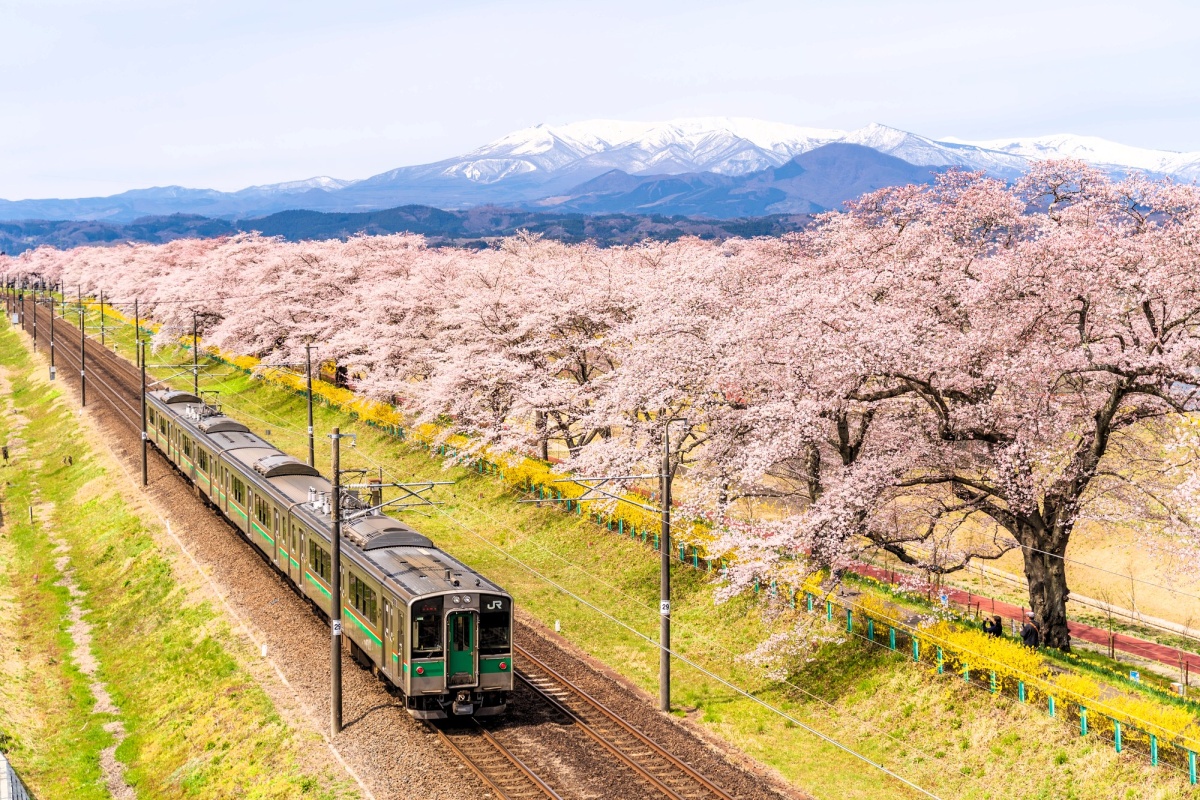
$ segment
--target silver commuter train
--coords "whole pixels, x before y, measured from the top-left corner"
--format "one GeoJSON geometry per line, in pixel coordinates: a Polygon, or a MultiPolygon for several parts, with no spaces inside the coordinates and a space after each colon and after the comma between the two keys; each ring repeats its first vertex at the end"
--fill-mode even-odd
{"type": "MultiPolygon", "coordinates": [[[[352,493],[343,493],[342,556],[343,631],[355,659],[403,692],[409,714],[420,719],[440,719],[455,715],[502,715],[512,686],[512,598],[504,590],[439,549],[418,532],[376,510],[352,493]]],[[[146,436],[194,485],[298,590],[328,617],[331,610],[331,483],[314,468],[279,450],[192,393],[158,389],[147,393],[146,436]]]]}

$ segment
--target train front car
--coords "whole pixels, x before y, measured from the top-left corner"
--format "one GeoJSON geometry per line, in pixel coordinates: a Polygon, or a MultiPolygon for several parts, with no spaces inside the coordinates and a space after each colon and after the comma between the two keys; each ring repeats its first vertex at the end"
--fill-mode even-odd
{"type": "Polygon", "coordinates": [[[392,546],[368,553],[388,574],[388,584],[398,589],[398,631],[394,656],[399,663],[396,680],[406,697],[408,712],[417,719],[443,719],[454,716],[486,716],[503,714],[513,685],[512,644],[513,599],[505,591],[427,541],[407,546],[392,546]]]}

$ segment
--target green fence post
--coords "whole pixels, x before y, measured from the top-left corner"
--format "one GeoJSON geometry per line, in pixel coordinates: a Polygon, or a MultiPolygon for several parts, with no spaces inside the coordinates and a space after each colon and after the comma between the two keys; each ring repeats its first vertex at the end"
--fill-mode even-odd
{"type": "Polygon", "coordinates": [[[912,640],[912,657],[914,662],[919,661],[920,652],[919,641],[917,638],[913,637],[912,640]]]}
{"type": "Polygon", "coordinates": [[[814,598],[811,592],[806,592],[806,600],[807,612],[811,614],[813,611],[813,602],[814,598]]]}
{"type": "Polygon", "coordinates": [[[791,609],[796,609],[796,589],[792,586],[789,593],[789,605],[791,609]]]}
{"type": "Polygon", "coordinates": [[[990,693],[995,694],[997,690],[997,684],[996,675],[994,669],[990,673],[990,693]]]}
{"type": "Polygon", "coordinates": [[[1152,766],[1158,766],[1158,744],[1156,735],[1150,733],[1150,746],[1151,762],[1152,766]]]}
{"type": "Polygon", "coordinates": [[[833,614],[832,615],[833,607],[831,601],[826,600],[827,621],[831,622],[833,614]]]}
{"type": "Polygon", "coordinates": [[[624,529],[624,522],[623,518],[618,520],[618,529],[619,535],[623,536],[625,532],[624,529]]]}
{"type": "Polygon", "coordinates": [[[1115,751],[1119,754],[1122,750],[1122,746],[1121,723],[1113,718],[1114,730],[1114,741],[1115,751]]]}
{"type": "Polygon", "coordinates": [[[873,643],[874,641],[874,623],[873,619],[867,619],[867,635],[869,640],[873,643]]]}
{"type": "Polygon", "coordinates": [[[853,623],[852,612],[850,609],[846,609],[846,628],[847,632],[853,632],[853,623]]]}
{"type": "Polygon", "coordinates": [[[1023,681],[1018,681],[1018,696],[1019,702],[1023,703],[1026,702],[1026,692],[1025,685],[1023,681]]]}
{"type": "Polygon", "coordinates": [[[679,559],[681,563],[685,562],[685,550],[686,546],[684,543],[680,543],[679,550],[679,559]]]}
{"type": "MultiPolygon", "coordinates": [[[[655,551],[659,551],[659,542],[660,534],[655,532],[654,537],[654,547],[655,551]]],[[[756,592],[757,590],[757,581],[756,583],[756,592]]]]}
{"type": "Polygon", "coordinates": [[[1189,777],[1191,785],[1197,785],[1197,773],[1196,752],[1188,750],[1188,761],[1189,777]]]}
{"type": "Polygon", "coordinates": [[[937,666],[937,670],[938,674],[944,674],[944,665],[942,648],[938,645],[936,654],[937,666]]]}
{"type": "Polygon", "coordinates": [[[894,651],[896,648],[896,632],[894,627],[889,626],[889,648],[894,651]]]}
{"type": "Polygon", "coordinates": [[[777,585],[775,580],[773,579],[770,584],[770,595],[773,597],[777,596],[777,585]]]}
{"type": "Polygon", "coordinates": [[[1088,732],[1087,712],[1087,708],[1080,706],[1080,736],[1086,736],[1088,732]]]}
{"type": "Polygon", "coordinates": [[[963,677],[964,681],[969,682],[970,680],[970,676],[969,665],[965,664],[963,666],[963,677]]]}
{"type": "Polygon", "coordinates": [[[1048,710],[1051,717],[1055,717],[1055,699],[1052,695],[1048,697],[1048,710]]]}
{"type": "Polygon", "coordinates": [[[693,559],[693,568],[698,569],[699,567],[698,549],[693,545],[693,551],[692,555],[693,559]]]}

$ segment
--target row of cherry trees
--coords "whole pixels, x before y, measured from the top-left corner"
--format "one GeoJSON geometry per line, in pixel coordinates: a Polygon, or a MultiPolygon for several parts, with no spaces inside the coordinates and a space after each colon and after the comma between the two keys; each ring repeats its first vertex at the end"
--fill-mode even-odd
{"type": "Polygon", "coordinates": [[[417,419],[437,420],[485,445],[565,458],[567,466],[595,475],[656,471],[665,423],[670,420],[672,469],[687,469],[689,510],[711,518],[736,556],[728,591],[801,567],[840,566],[870,546],[937,573],[1021,547],[1032,606],[1048,644],[1067,648],[1065,554],[1081,517],[1137,517],[1155,529],[1158,544],[1195,554],[1196,539],[1177,490],[1196,486],[1182,474],[1194,450],[1181,434],[1200,362],[1200,190],[1136,177],[1116,182],[1078,162],[1046,162],[1013,186],[977,174],[949,173],[935,184],[881,190],[821,219],[803,235],[712,243],[692,239],[608,249],[516,236],[482,252],[429,247],[417,236],[358,237],[342,241],[290,243],[254,235],[153,245],[40,249],[0,264],[8,276],[31,272],[129,308],[136,297],[165,342],[190,331],[196,313],[206,343],[273,361],[296,360],[308,342],[356,376],[360,391],[396,402],[417,419]],[[756,515],[751,496],[777,498],[775,514],[756,515]]]}

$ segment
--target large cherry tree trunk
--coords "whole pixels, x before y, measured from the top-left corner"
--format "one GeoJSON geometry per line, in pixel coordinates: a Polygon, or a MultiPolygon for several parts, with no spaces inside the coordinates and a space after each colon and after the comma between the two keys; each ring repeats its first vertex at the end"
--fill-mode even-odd
{"type": "Polygon", "coordinates": [[[1070,637],[1067,618],[1066,605],[1069,597],[1064,558],[1068,536],[1043,536],[1037,531],[1026,529],[1020,537],[1031,608],[1041,635],[1042,646],[1059,648],[1064,651],[1070,651],[1070,637]]]}

